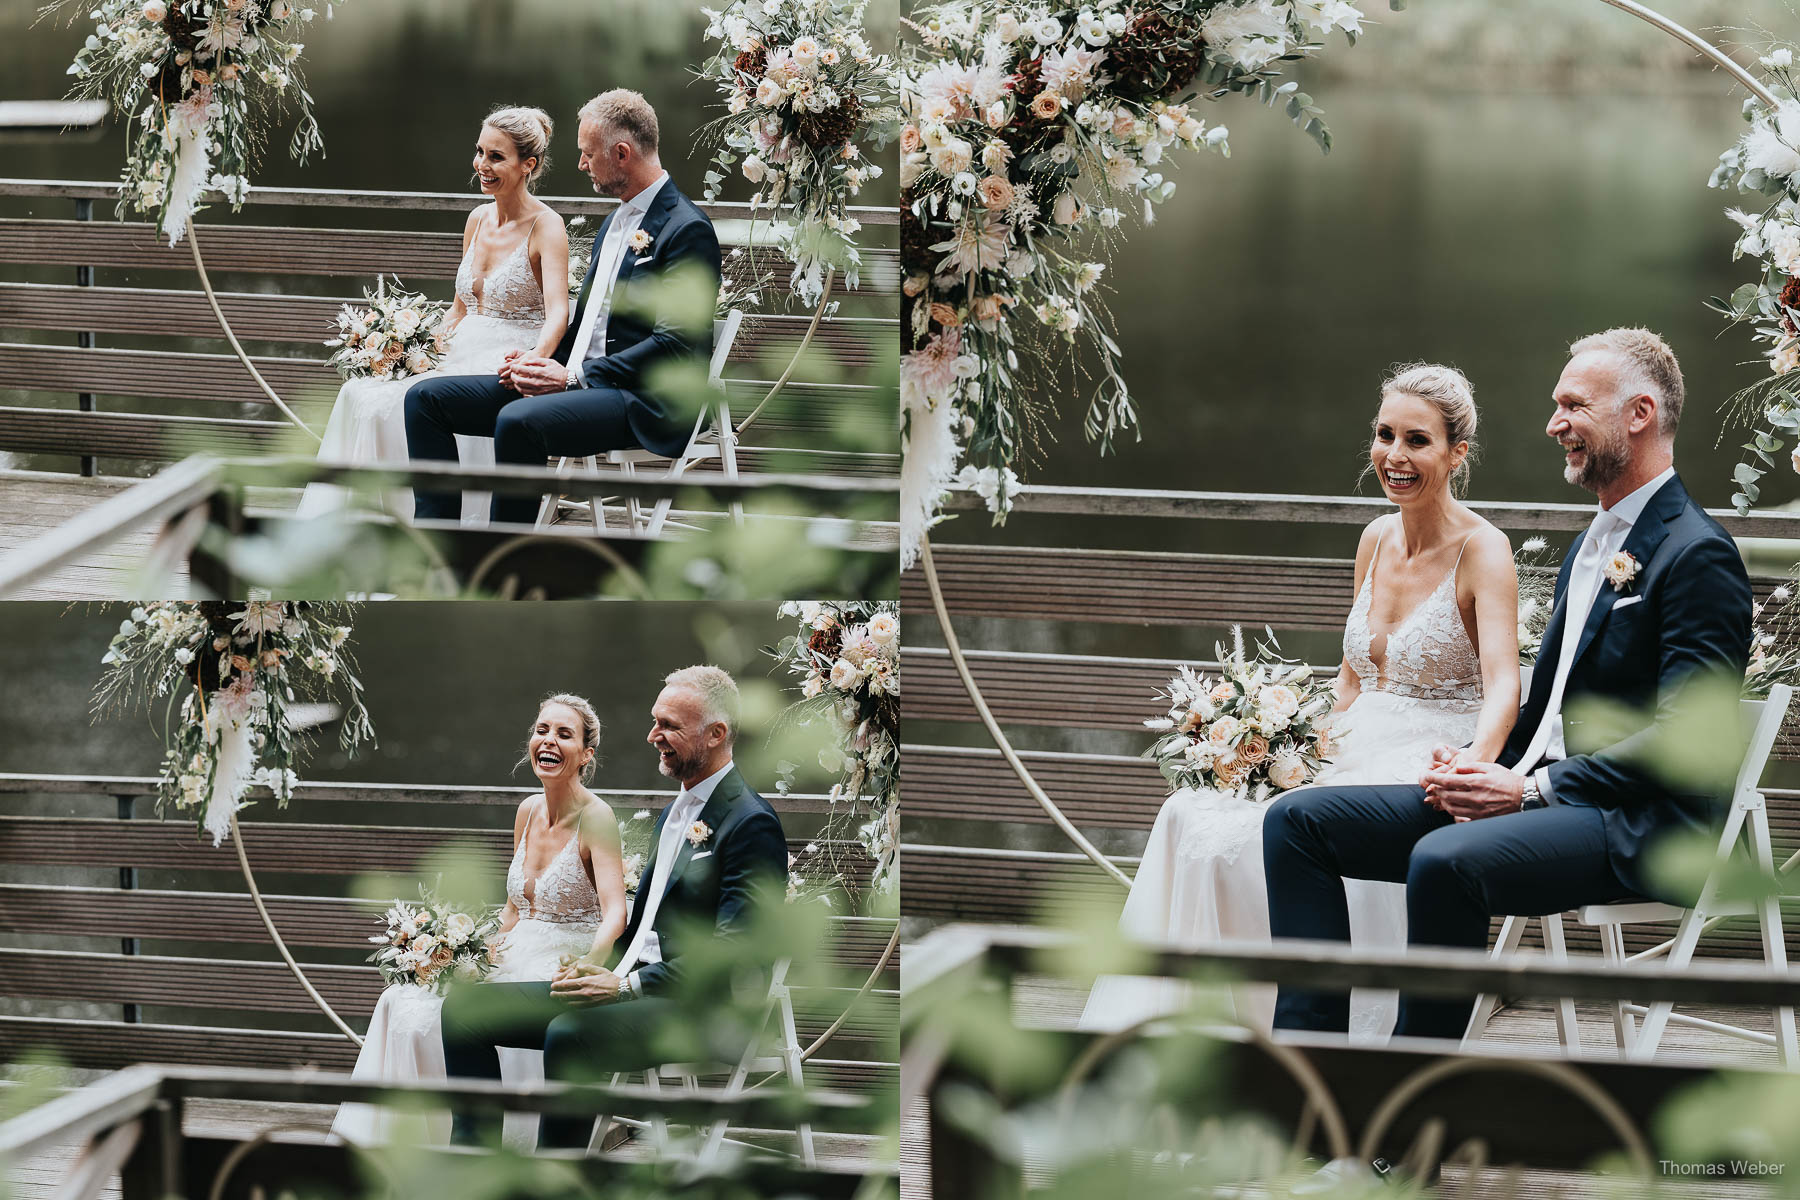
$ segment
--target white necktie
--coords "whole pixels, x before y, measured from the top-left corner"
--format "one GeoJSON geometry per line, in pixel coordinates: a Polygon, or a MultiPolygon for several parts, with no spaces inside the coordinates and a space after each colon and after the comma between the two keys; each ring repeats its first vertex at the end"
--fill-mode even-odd
{"type": "Polygon", "coordinates": [[[1565,609],[1555,673],[1545,710],[1526,750],[1512,769],[1519,774],[1527,774],[1546,751],[1561,718],[1560,707],[1576,651],[1603,578],[1601,567],[1615,536],[1630,526],[1611,512],[1603,511],[1594,520],[1572,567],[1565,598],[1565,609]]]}
{"type": "Polygon", "coordinates": [[[641,886],[637,901],[645,906],[635,935],[614,970],[621,977],[630,973],[637,965],[647,939],[651,932],[679,850],[683,833],[703,806],[701,798],[684,789],[672,805],[657,848],[657,860],[650,879],[641,886]],[[644,886],[650,889],[647,898],[643,890],[644,886]]]}
{"type": "Polygon", "coordinates": [[[567,365],[571,370],[580,371],[600,325],[607,318],[613,281],[617,274],[620,258],[616,248],[624,237],[625,214],[623,208],[616,211],[604,237],[594,251],[592,281],[586,301],[577,319],[579,323],[575,340],[572,344],[567,365]]]}

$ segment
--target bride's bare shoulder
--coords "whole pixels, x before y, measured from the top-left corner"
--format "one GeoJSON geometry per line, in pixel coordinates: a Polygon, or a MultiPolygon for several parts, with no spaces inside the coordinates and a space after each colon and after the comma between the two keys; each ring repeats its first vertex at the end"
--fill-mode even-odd
{"type": "Polygon", "coordinates": [[[529,795],[521,801],[516,811],[514,829],[515,845],[524,832],[538,808],[545,801],[542,792],[529,795]]]}

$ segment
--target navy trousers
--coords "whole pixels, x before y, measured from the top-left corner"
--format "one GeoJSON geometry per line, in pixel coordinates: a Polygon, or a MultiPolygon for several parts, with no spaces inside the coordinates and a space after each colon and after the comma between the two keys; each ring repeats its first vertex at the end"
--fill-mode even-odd
{"type": "MultiPolygon", "coordinates": [[[[640,445],[627,417],[632,405],[643,403],[631,392],[608,387],[590,388],[526,397],[500,383],[495,375],[438,377],[412,386],[405,397],[405,417],[409,454],[413,459],[456,461],[455,434],[493,437],[497,463],[542,466],[553,456],[581,457],[640,445]]],[[[535,521],[540,501],[527,496],[496,494],[491,504],[491,520],[530,525],[535,521]]],[[[415,518],[454,520],[461,514],[459,494],[419,491],[415,495],[415,518]]]]}
{"type": "MultiPolygon", "coordinates": [[[[1601,812],[1591,807],[1560,805],[1459,823],[1424,803],[1423,788],[1411,785],[1323,787],[1290,791],[1271,803],[1262,832],[1272,936],[1279,938],[1350,941],[1344,877],[1406,883],[1409,945],[1486,948],[1492,915],[1541,915],[1615,900],[1630,893],[1608,864],[1601,812]]],[[[1281,987],[1273,1023],[1277,1028],[1348,1031],[1349,991],[1281,987]]],[[[1458,1039],[1465,1033],[1475,999],[1401,995],[1396,1035],[1458,1039]]]]}
{"type": "MultiPolygon", "coordinates": [[[[614,1072],[644,1071],[659,1064],[656,1032],[678,1010],[674,1000],[648,997],[578,1008],[551,997],[549,982],[477,984],[449,989],[442,1011],[442,1038],[449,1077],[499,1079],[498,1045],[544,1050],[546,1079],[567,1082],[606,1082],[614,1072]]],[[[585,1148],[592,1130],[593,1118],[545,1116],[540,1126],[539,1145],[554,1148],[585,1148]]],[[[461,1144],[498,1143],[498,1123],[458,1113],[453,1122],[453,1140],[461,1144]]]]}

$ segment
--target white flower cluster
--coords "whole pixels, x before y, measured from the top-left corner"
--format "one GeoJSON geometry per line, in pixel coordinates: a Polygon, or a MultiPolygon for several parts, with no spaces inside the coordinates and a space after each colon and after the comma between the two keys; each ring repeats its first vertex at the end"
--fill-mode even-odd
{"type": "Polygon", "coordinates": [[[1261,800],[1311,781],[1332,750],[1326,719],[1335,699],[1329,683],[1312,681],[1310,668],[1279,658],[1271,635],[1256,661],[1247,657],[1240,633],[1235,629],[1232,653],[1217,650],[1222,663],[1215,683],[1184,665],[1161,694],[1168,703],[1167,715],[1143,722],[1160,735],[1143,756],[1155,761],[1171,788],[1190,787],[1212,789],[1261,800]]]}
{"type": "Polygon", "coordinates": [[[822,715],[834,725],[838,737],[819,752],[820,768],[841,776],[831,790],[835,821],[847,822],[874,862],[874,882],[888,887],[894,880],[899,783],[898,724],[900,685],[900,624],[897,604],[794,601],[781,605],[781,615],[799,619],[800,633],[785,640],[774,654],[799,681],[803,700],[796,707],[803,720],[822,715]]]}
{"type": "Polygon", "coordinates": [[[963,456],[1003,468],[1019,457],[1022,420],[1014,410],[1041,361],[1068,353],[1015,328],[1015,318],[1028,313],[1037,329],[1066,344],[1081,338],[1102,361],[1101,382],[1089,404],[1085,432],[1103,445],[1136,422],[1108,317],[1095,290],[1103,268],[1069,245],[1083,230],[1116,230],[1127,212],[1151,213],[1176,190],[1164,167],[1175,147],[1229,154],[1229,133],[1175,99],[1195,76],[1213,87],[1212,98],[1233,90],[1288,105],[1294,120],[1324,138],[1309,99],[1267,74],[1274,63],[1315,52],[1314,35],[1361,32],[1361,12],[1344,0],[1197,0],[1145,8],[1118,0],[1065,4],[1012,0],[978,5],[953,1],[918,13],[919,52],[907,58],[901,98],[900,177],[906,220],[923,232],[904,242],[908,323],[903,332],[902,388],[908,460],[931,464],[903,478],[903,560],[911,558],[963,456]]]}
{"type": "Polygon", "coordinates": [[[397,288],[390,292],[381,278],[374,293],[365,292],[366,309],[345,305],[337,316],[337,336],[323,344],[339,348],[328,361],[346,378],[402,379],[432,370],[447,351],[444,324],[449,306],[397,288]]]}
{"type": "Polygon", "coordinates": [[[367,939],[379,947],[369,957],[389,984],[416,985],[439,991],[452,979],[461,982],[477,982],[498,963],[498,909],[476,915],[437,900],[422,888],[423,903],[416,905],[397,900],[383,916],[384,931],[367,939]]]}
{"type": "Polygon", "coordinates": [[[854,240],[862,225],[849,211],[851,200],[884,171],[866,152],[891,142],[898,123],[896,67],[892,59],[872,53],[864,28],[866,0],[739,0],[722,10],[702,9],[709,21],[705,35],[721,45],[700,73],[718,84],[728,112],[710,129],[721,145],[705,178],[706,198],[716,200],[732,167],[756,188],[753,204],[791,207],[792,220],[778,228],[778,242],[794,265],[793,283],[805,304],[822,300],[826,270],[842,271],[853,285],[861,264],[854,240]]]}
{"type": "Polygon", "coordinates": [[[281,0],[102,0],[88,15],[95,25],[68,69],[79,94],[106,97],[119,111],[134,116],[137,127],[123,174],[121,211],[154,212],[171,240],[178,241],[207,188],[220,192],[235,209],[246,199],[254,152],[264,137],[254,117],[293,90],[298,100],[299,124],[289,147],[300,161],[322,145],[308,95],[295,84],[295,66],[305,47],[292,36],[317,16],[317,10],[281,0]]]}

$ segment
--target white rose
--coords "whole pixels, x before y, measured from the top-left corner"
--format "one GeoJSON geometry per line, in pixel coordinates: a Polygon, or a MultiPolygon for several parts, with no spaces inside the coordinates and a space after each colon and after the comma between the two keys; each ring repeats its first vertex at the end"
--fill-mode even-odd
{"type": "Polygon", "coordinates": [[[1063,29],[1060,21],[1053,17],[1045,16],[1033,23],[1031,27],[1031,33],[1034,40],[1040,45],[1049,45],[1055,43],[1062,37],[1063,29]]]}
{"type": "Polygon", "coordinates": [[[166,19],[168,9],[164,0],[147,0],[142,9],[142,14],[147,21],[160,24],[166,19]]]}
{"type": "Polygon", "coordinates": [[[780,84],[769,78],[764,78],[758,85],[756,96],[757,102],[767,107],[773,107],[779,104],[786,95],[780,84]]]}
{"type": "Polygon", "coordinates": [[[1242,723],[1234,716],[1226,715],[1218,718],[1207,731],[1207,737],[1215,747],[1224,747],[1234,741],[1243,731],[1242,723]]]}
{"type": "Polygon", "coordinates": [[[1002,42],[1008,44],[1019,39],[1025,31],[1023,26],[1014,14],[1008,12],[1004,12],[997,18],[995,28],[1002,42]]]}
{"type": "Polygon", "coordinates": [[[847,659],[839,658],[833,665],[829,676],[833,687],[846,691],[854,689],[863,679],[863,672],[847,659]]]}
{"type": "Polygon", "coordinates": [[[1070,225],[1077,223],[1082,215],[1082,210],[1076,197],[1073,192],[1065,191],[1056,198],[1052,210],[1052,218],[1057,224],[1070,225]]]}
{"type": "Polygon", "coordinates": [[[746,179],[753,183],[762,183],[767,173],[767,166],[759,156],[752,154],[745,157],[741,166],[741,170],[746,179]]]}
{"type": "Polygon", "coordinates": [[[445,924],[445,937],[453,947],[461,947],[475,932],[475,922],[467,914],[458,912],[450,915],[445,924]]]}
{"type": "Polygon", "coordinates": [[[879,645],[886,646],[893,642],[898,633],[899,625],[898,618],[891,613],[881,612],[872,617],[868,623],[867,631],[870,638],[879,645]]]}
{"type": "Polygon", "coordinates": [[[973,159],[973,146],[965,139],[952,137],[947,139],[937,148],[930,153],[931,165],[945,176],[953,176],[968,169],[973,159]]]}
{"type": "Polygon", "coordinates": [[[1299,755],[1286,751],[1274,756],[1267,769],[1269,780],[1275,787],[1285,790],[1297,787],[1307,782],[1309,773],[1306,765],[1299,755]]]}
{"type": "Polygon", "coordinates": [[[802,688],[803,696],[809,699],[818,696],[823,691],[825,683],[824,677],[815,671],[809,675],[802,688]]]}

